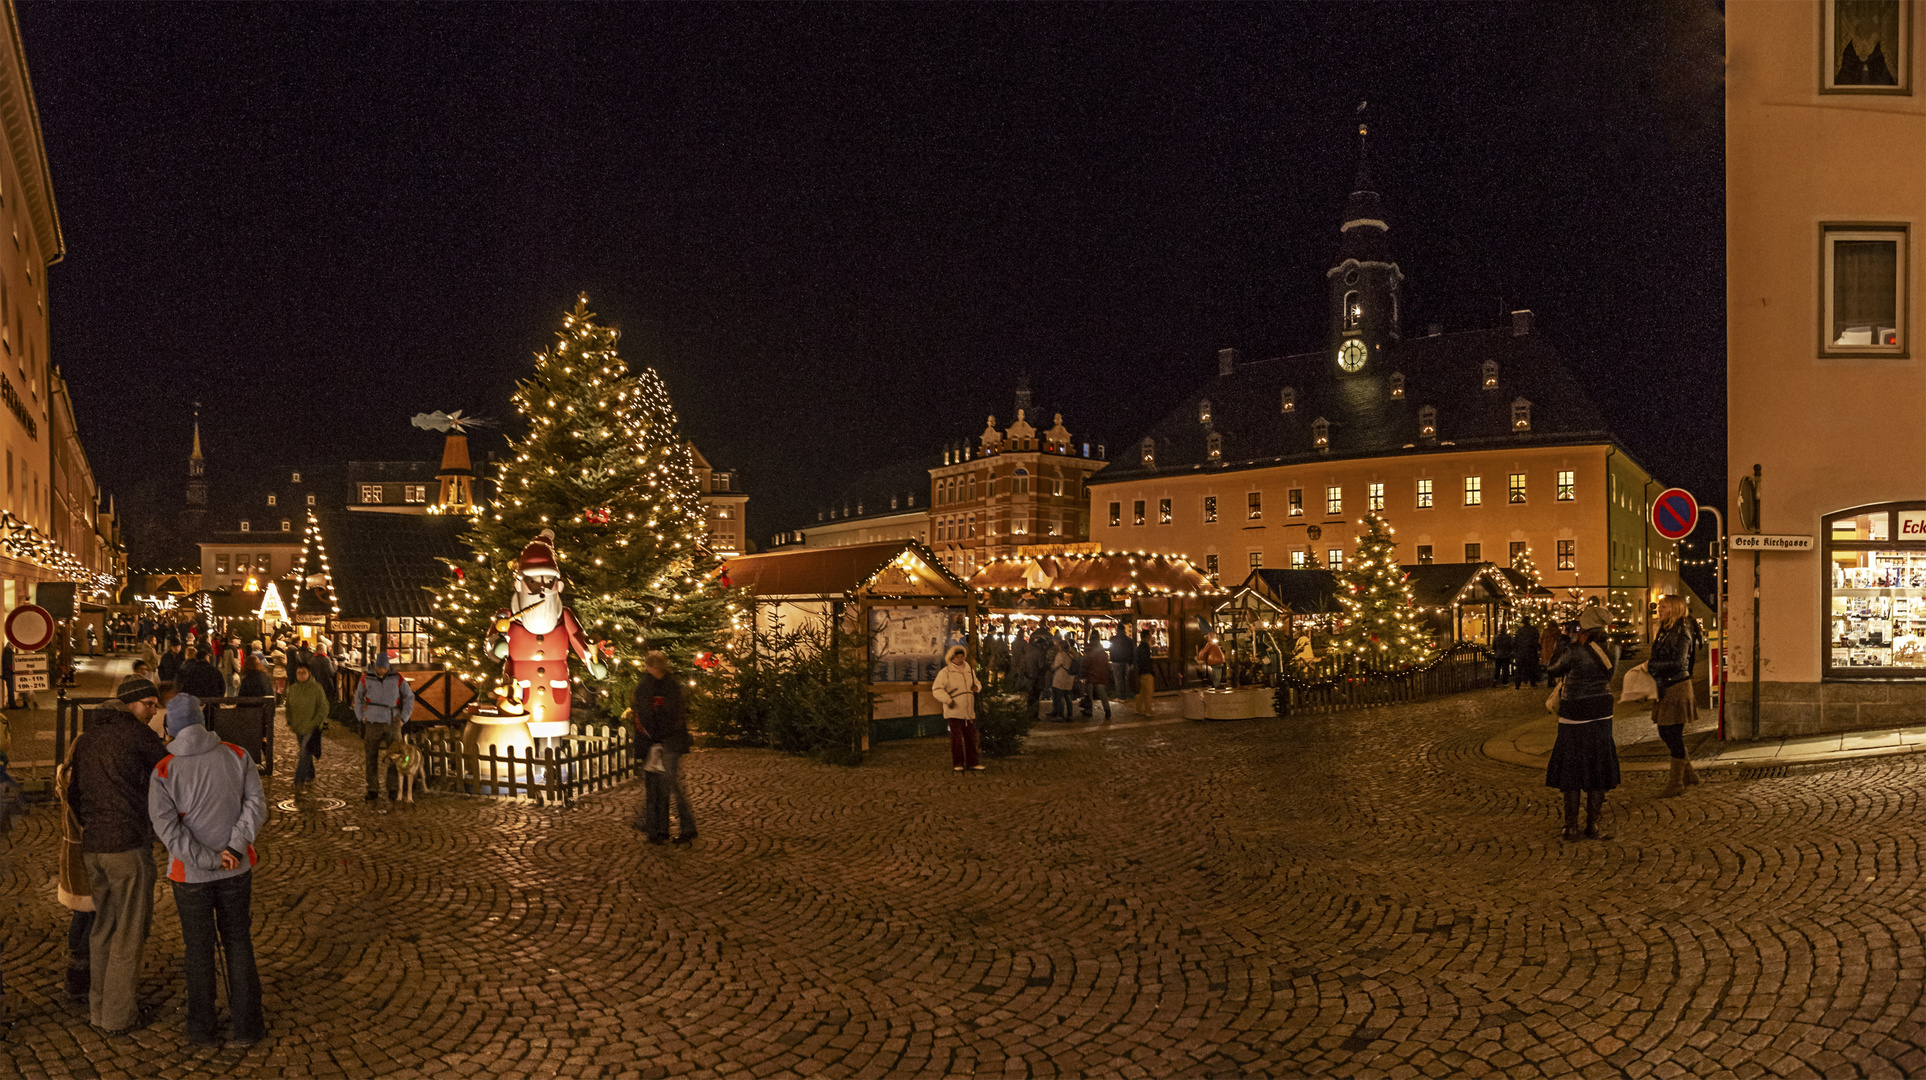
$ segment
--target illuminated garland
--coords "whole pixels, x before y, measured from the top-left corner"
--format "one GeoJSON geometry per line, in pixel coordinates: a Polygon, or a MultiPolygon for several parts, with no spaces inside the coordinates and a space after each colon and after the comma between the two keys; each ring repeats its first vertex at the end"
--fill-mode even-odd
{"type": "Polygon", "coordinates": [[[1394,681],[1413,675],[1429,672],[1451,656],[1474,652],[1486,653],[1483,647],[1473,643],[1461,643],[1448,649],[1436,650],[1426,663],[1393,670],[1363,670],[1340,674],[1326,680],[1315,682],[1301,679],[1290,673],[1287,664],[1280,674],[1281,682],[1290,688],[1305,691],[1322,690],[1345,684],[1394,681]]]}
{"type": "MultiPolygon", "coordinates": [[[[1179,575],[1192,574],[1204,584],[1203,588],[1190,590],[1174,589],[1159,585],[1126,584],[1114,586],[1076,586],[1079,592],[1106,592],[1128,596],[1173,597],[1197,597],[1201,595],[1229,593],[1228,589],[1217,587],[1186,556],[1145,552],[1104,551],[1096,553],[1080,553],[1043,556],[998,556],[971,575],[971,587],[991,591],[1014,592],[1033,591],[1031,586],[974,585],[993,566],[1009,563],[1016,564],[1032,562],[1046,557],[1061,562],[1106,559],[1127,559],[1130,566],[1136,567],[1142,559],[1146,569],[1166,569],[1179,575]]],[[[1044,586],[1035,591],[1069,591],[1069,587],[1054,587],[1044,586]]],[[[1137,579],[1140,571],[1132,569],[1130,576],[1137,579]]]]}
{"type": "Polygon", "coordinates": [[[1356,538],[1356,554],[1341,571],[1336,571],[1338,600],[1345,609],[1332,643],[1332,649],[1379,670],[1404,671],[1433,656],[1429,633],[1419,622],[1406,573],[1398,561],[1393,527],[1374,511],[1358,524],[1363,528],[1356,538]]]}
{"type": "Polygon", "coordinates": [[[89,595],[111,592],[120,581],[115,575],[91,569],[52,538],[10,512],[0,510],[0,552],[10,557],[36,564],[52,571],[61,579],[73,581],[83,586],[89,595]]]}
{"type": "Polygon", "coordinates": [[[310,574],[309,559],[311,550],[318,559],[319,567],[332,615],[338,617],[340,609],[318,516],[311,508],[307,513],[307,521],[304,529],[301,553],[297,562],[296,605],[298,610],[300,596],[306,589],[307,578],[310,574]]]}

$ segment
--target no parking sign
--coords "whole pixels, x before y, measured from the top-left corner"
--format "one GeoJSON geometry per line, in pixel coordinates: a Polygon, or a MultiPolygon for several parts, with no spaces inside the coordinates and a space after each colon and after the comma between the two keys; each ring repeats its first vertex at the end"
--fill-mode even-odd
{"type": "Polygon", "coordinates": [[[1696,527],[1699,511],[1695,498],[1685,490],[1677,487],[1665,489],[1652,503],[1651,520],[1654,529],[1665,539],[1676,541],[1690,535],[1696,527]]]}

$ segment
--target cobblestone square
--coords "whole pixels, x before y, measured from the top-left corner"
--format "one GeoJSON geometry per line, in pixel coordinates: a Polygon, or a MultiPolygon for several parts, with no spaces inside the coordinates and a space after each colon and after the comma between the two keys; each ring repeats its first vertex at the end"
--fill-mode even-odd
{"type": "MultiPolygon", "coordinates": [[[[66,914],[52,899],[53,812],[37,806],[0,857],[11,1031],[0,1047],[0,1076],[1007,1076],[1899,1076],[1925,1073],[1919,921],[1920,756],[1898,756],[1769,776],[1731,769],[1677,800],[1656,800],[1661,774],[1632,771],[1609,805],[1616,840],[1560,844],[1554,795],[1533,772],[1485,757],[1485,741],[1541,712],[1542,692],[1494,690],[1379,711],[1231,723],[1158,723],[1032,739],[1028,753],[976,775],[951,773],[943,740],[883,744],[863,768],[836,768],[764,751],[705,750],[684,765],[702,830],[692,848],[651,847],[628,825],[641,795],[634,785],[565,811],[435,795],[393,812],[360,803],[359,743],[330,732],[320,792],[350,800],[335,811],[270,813],[254,888],[254,926],[271,1033],[250,1050],[192,1049],[183,1041],[180,929],[165,885],[158,895],[143,988],[161,1019],[132,1035],[104,1039],[60,993],[66,914]]],[[[293,761],[283,738],[269,802],[286,800],[293,761]]]]}

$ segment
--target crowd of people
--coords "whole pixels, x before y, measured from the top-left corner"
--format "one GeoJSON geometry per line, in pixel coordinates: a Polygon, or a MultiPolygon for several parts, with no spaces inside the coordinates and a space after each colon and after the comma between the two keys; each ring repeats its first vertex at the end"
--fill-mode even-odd
{"type": "Polygon", "coordinates": [[[1137,711],[1149,713],[1153,656],[1147,632],[1134,639],[1122,623],[1107,637],[1093,628],[1080,639],[1074,631],[1038,626],[1028,634],[992,635],[985,639],[982,669],[990,693],[1023,693],[1032,709],[1038,708],[1047,691],[1051,705],[1049,720],[1069,722],[1079,717],[1092,718],[1100,704],[1105,720],[1112,717],[1111,701],[1137,696],[1137,711]]]}

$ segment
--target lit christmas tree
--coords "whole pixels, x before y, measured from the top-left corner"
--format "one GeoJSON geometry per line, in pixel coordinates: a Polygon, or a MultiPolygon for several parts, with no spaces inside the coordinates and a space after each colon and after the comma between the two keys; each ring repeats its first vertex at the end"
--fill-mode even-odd
{"type": "Polygon", "coordinates": [[[1542,586],[1540,573],[1527,548],[1515,558],[1511,568],[1525,579],[1526,585],[1522,591],[1511,592],[1510,597],[1514,613],[1519,616],[1528,616],[1541,624],[1550,614],[1551,605],[1548,598],[1538,595],[1542,586]]]}
{"type": "Polygon", "coordinates": [[[1432,653],[1430,633],[1422,626],[1398,557],[1392,527],[1375,512],[1365,518],[1365,531],[1357,538],[1355,555],[1342,570],[1336,572],[1338,597],[1344,609],[1332,645],[1337,654],[1355,656],[1360,666],[1372,671],[1395,671],[1427,661],[1432,653]]]}
{"type": "Polygon", "coordinates": [[[617,352],[617,330],[597,324],[584,295],[564,318],[554,346],[536,355],[533,375],[518,385],[513,402],[529,426],[525,439],[510,442],[509,456],[497,473],[494,499],[464,535],[471,557],[448,561],[454,579],[437,596],[436,656],[485,695],[502,682],[501,663],[486,653],[491,624],[513,595],[514,561],[538,531],[549,528],[566,587],[565,596],[589,638],[610,644],[609,688],[623,694],[639,675],[644,651],[660,647],[684,673],[701,669],[696,657],[717,647],[740,609],[706,544],[705,518],[690,455],[666,389],[653,368],[632,374],[617,352]]]}

